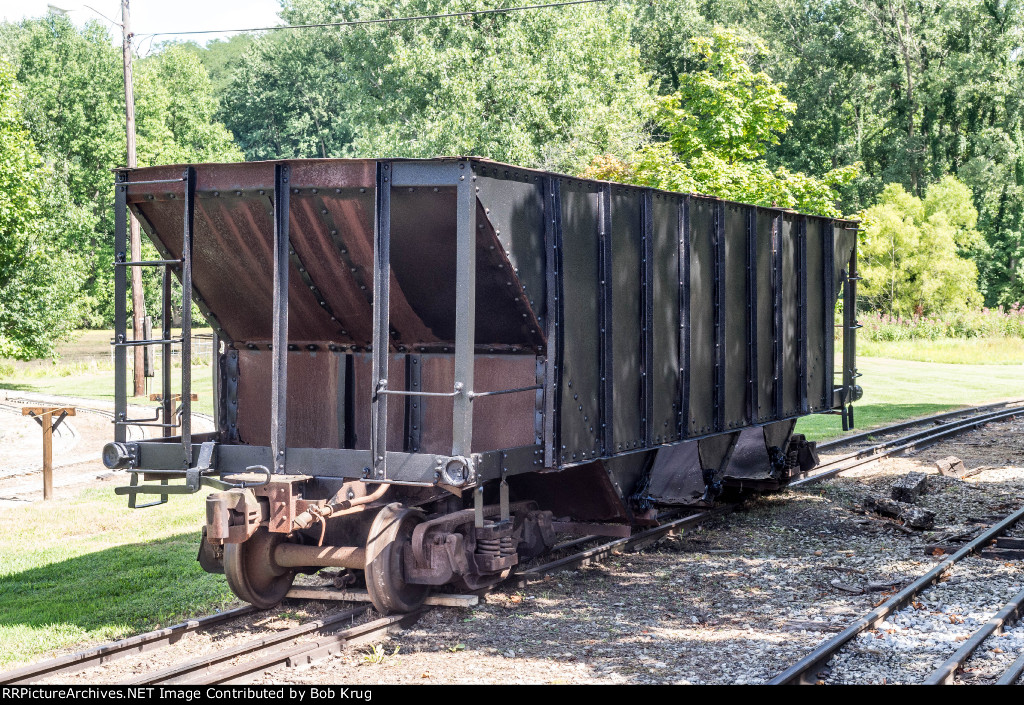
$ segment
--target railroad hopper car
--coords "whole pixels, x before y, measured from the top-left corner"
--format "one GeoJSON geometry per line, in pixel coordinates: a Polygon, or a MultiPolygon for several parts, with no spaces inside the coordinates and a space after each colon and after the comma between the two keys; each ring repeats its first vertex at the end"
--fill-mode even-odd
{"type": "Polygon", "coordinates": [[[838,412],[852,426],[852,402],[859,396],[854,359],[856,223],[678,193],[575,178],[472,158],[425,160],[318,160],[166,166],[116,172],[116,438],[103,449],[106,465],[131,471],[131,484],[117,489],[138,507],[211,486],[198,560],[207,571],[223,572],[235,595],[265,608],[283,599],[297,573],[337,566],[340,583],[364,584],[375,606],[383,612],[412,611],[432,588],[479,589],[504,579],[517,563],[551,548],[560,533],[628,535],[633,526],[655,523],[663,505],[708,504],[727,488],[772,489],[816,464],[814,447],[792,432],[799,416],[838,412]],[[181,348],[182,360],[190,360],[193,301],[216,332],[219,355],[213,370],[216,431],[193,434],[191,367],[182,364],[179,383],[164,365],[159,407],[148,418],[128,409],[127,354],[134,347],[181,348]],[[126,329],[127,280],[132,267],[163,269],[163,333],[133,340],[126,329]],[[127,246],[128,208],[161,253],[157,261],[131,261],[127,246]],[[172,288],[181,285],[182,336],[171,338],[172,288]],[[128,442],[126,428],[149,423],[161,432],[149,440],[128,442]],[[844,326],[837,337],[834,315],[838,296],[844,297],[844,326]],[[841,338],[841,380],[836,374],[835,338],[841,338]]]}

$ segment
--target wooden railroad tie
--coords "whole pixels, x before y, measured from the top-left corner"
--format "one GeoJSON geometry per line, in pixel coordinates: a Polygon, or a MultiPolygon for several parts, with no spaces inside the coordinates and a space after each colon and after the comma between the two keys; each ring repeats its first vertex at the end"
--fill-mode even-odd
{"type": "MultiPolygon", "coordinates": [[[[163,401],[162,395],[159,393],[152,393],[148,396],[150,401],[161,402],[163,401]]],[[[181,394],[172,394],[171,401],[179,401],[182,399],[181,394]]],[[[198,395],[194,393],[190,395],[190,401],[198,401],[198,395]]]]}
{"type": "Polygon", "coordinates": [[[56,407],[34,406],[32,407],[22,407],[22,415],[31,417],[41,426],[43,433],[43,488],[44,500],[51,500],[53,494],[52,471],[52,441],[53,433],[61,424],[66,417],[76,415],[75,407],[56,407]]]}

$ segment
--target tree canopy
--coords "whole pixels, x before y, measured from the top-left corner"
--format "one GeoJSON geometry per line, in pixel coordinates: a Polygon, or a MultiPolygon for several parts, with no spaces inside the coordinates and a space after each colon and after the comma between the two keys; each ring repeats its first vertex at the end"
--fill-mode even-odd
{"type": "Polygon", "coordinates": [[[977,285],[978,270],[975,263],[961,255],[981,245],[983,240],[975,228],[978,217],[969,189],[953,177],[947,176],[929,188],[924,199],[911,195],[900,184],[890,184],[883,190],[878,203],[865,210],[864,235],[859,252],[861,273],[864,279],[861,294],[875,309],[893,315],[916,316],[968,309],[981,305],[982,298],[977,285]]]}
{"type": "MultiPolygon", "coordinates": [[[[257,40],[226,96],[223,115],[249,158],[375,156],[412,157],[473,154],[530,166],[567,170],[580,168],[599,152],[631,150],[641,140],[646,115],[655,95],[631,39],[634,17],[628,5],[610,4],[444,20],[289,33],[273,33],[257,40]]],[[[284,0],[281,17],[289,23],[312,23],[481,9],[491,5],[477,0],[369,0],[355,4],[320,0],[284,0]]]]}
{"type": "Polygon", "coordinates": [[[834,169],[819,178],[778,167],[773,170],[762,157],[770,145],[779,143],[779,135],[787,131],[795,105],[783,95],[784,85],[775,82],[765,73],[752,70],[749,59],[766,51],[759,39],[717,27],[710,36],[691,39],[695,54],[701,61],[699,68],[677,77],[678,90],[660,98],[654,118],[663,138],[623,158],[605,154],[593,161],[584,174],[591,177],[630,182],[676,191],[693,191],[754,204],[798,209],[806,213],[840,216],[836,203],[838,195],[833,188],[849,183],[857,174],[857,164],[834,169]]]}

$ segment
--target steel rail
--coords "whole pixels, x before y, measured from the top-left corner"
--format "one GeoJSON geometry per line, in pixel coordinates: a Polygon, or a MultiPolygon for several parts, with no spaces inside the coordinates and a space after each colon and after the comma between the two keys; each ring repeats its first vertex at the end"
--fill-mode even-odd
{"type": "Polygon", "coordinates": [[[132,655],[173,644],[189,633],[209,628],[230,620],[252,614],[256,608],[246,606],[184,622],[165,628],[137,635],[118,641],[105,644],[82,651],[31,664],[21,668],[0,674],[0,684],[10,685],[31,683],[37,680],[60,674],[79,671],[132,655]]]}
{"type": "MultiPolygon", "coordinates": [[[[832,477],[842,472],[912,449],[934,444],[948,437],[990,422],[1017,415],[1024,414],[1024,407],[1007,410],[1000,408],[1015,401],[993,405],[1001,410],[978,417],[973,417],[922,432],[883,442],[836,459],[811,471],[800,478],[789,483],[787,487],[798,487],[832,477]],[[855,463],[840,464],[842,460],[865,455],[869,457],[858,459],[855,463]]],[[[673,531],[700,523],[724,511],[728,508],[723,506],[711,508],[625,538],[615,540],[530,569],[517,572],[511,576],[520,588],[556,570],[577,567],[619,551],[642,547],[673,531]]],[[[601,537],[583,537],[555,548],[567,548],[601,537]]],[[[908,427],[905,422],[888,428],[877,429],[872,433],[883,433],[908,427]]],[[[945,412],[930,419],[944,418],[950,414],[945,412]]],[[[910,425],[927,422],[929,419],[920,419],[910,425]]]]}
{"type": "Polygon", "coordinates": [[[996,681],[995,685],[1012,685],[1016,683],[1024,672],[1024,651],[1022,651],[1015,661],[1003,673],[996,681]]]}
{"type": "Polygon", "coordinates": [[[865,616],[854,621],[843,632],[824,642],[781,673],[767,682],[771,685],[816,683],[818,678],[808,676],[823,667],[837,651],[861,632],[872,627],[909,602],[919,593],[937,581],[958,562],[985,546],[989,541],[1003,533],[1024,517],[1023,507],[988,529],[940,564],[936,566],[865,616]]]}
{"type": "Polygon", "coordinates": [[[945,439],[986,424],[1024,414],[1024,407],[993,412],[977,417],[949,423],[935,429],[919,432],[857,451],[819,466],[789,483],[788,487],[795,487],[816,482],[836,475],[842,472],[874,462],[883,458],[930,446],[945,439]],[[854,462],[843,464],[842,460],[857,458],[854,462]]]}
{"type": "Polygon", "coordinates": [[[1021,591],[1008,602],[1002,609],[980,628],[972,634],[970,638],[962,644],[960,648],[928,676],[924,681],[924,685],[947,685],[953,683],[956,671],[961,668],[979,646],[990,636],[1004,627],[1017,621],[1024,610],[1024,591],[1021,591]]]}
{"type": "Polygon", "coordinates": [[[364,614],[369,608],[366,604],[328,617],[308,622],[284,631],[211,653],[190,661],[153,672],[146,673],[121,684],[126,685],[146,685],[180,683],[192,683],[205,678],[212,668],[236,658],[276,648],[297,638],[321,631],[336,628],[343,623],[364,614]]]}
{"type": "Polygon", "coordinates": [[[893,433],[919,425],[932,424],[944,419],[966,414],[978,413],[984,411],[1005,408],[1015,404],[1024,404],[1024,398],[960,409],[898,423],[888,426],[871,429],[818,444],[816,449],[820,452],[871,438],[879,435],[893,433]]]}
{"type": "MultiPolygon", "coordinates": [[[[426,610],[422,608],[411,613],[386,617],[349,628],[339,632],[324,635],[292,645],[284,644],[266,649],[266,653],[253,660],[233,665],[211,673],[194,673],[191,678],[176,681],[181,684],[194,685],[213,685],[238,683],[250,676],[285,666],[307,664],[337,652],[346,647],[375,639],[391,630],[397,625],[408,626],[417,620],[426,610]]],[[[369,610],[368,605],[361,610],[369,610]]]]}
{"type": "Polygon", "coordinates": [[[515,573],[509,578],[516,581],[517,586],[522,587],[556,570],[582,566],[612,554],[629,548],[638,549],[655,541],[673,531],[698,524],[725,511],[726,506],[712,508],[674,520],[660,526],[645,530],[632,536],[614,540],[586,550],[530,569],[515,573]]]}

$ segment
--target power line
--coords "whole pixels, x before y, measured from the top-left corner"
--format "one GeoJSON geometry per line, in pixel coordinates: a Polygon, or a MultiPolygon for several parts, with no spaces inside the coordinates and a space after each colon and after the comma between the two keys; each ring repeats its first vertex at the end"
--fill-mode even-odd
{"type": "Polygon", "coordinates": [[[170,36],[249,32],[291,29],[301,29],[335,27],[380,24],[472,16],[494,14],[503,14],[521,11],[554,8],[576,5],[610,2],[612,0],[570,0],[568,1],[534,5],[439,14],[366,20],[361,20],[299,25],[283,25],[249,28],[167,32],[159,32],[150,34],[146,36],[170,36]]]}

